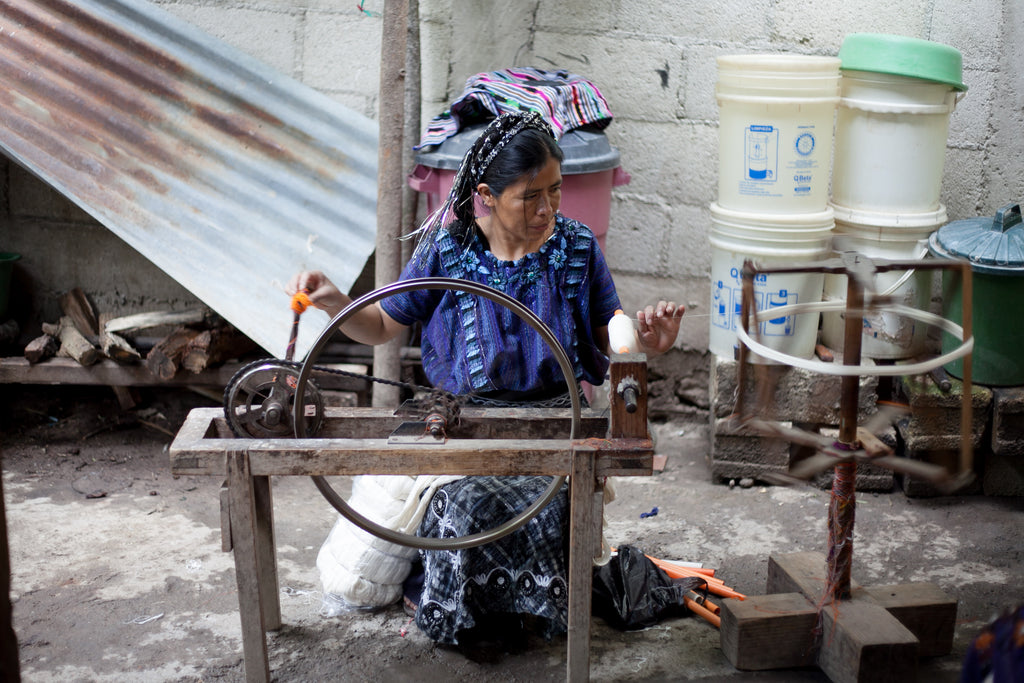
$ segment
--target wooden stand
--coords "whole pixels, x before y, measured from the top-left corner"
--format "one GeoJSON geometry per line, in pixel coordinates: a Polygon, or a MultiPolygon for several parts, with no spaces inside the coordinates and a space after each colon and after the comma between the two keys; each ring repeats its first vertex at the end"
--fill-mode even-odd
{"type": "Polygon", "coordinates": [[[507,408],[463,408],[458,427],[447,441],[425,445],[388,444],[387,436],[404,420],[381,408],[327,408],[323,429],[317,439],[234,439],[219,408],[194,408],[169,449],[173,474],[227,476],[228,528],[223,528],[224,546],[233,548],[241,618],[246,679],[257,683],[271,680],[265,632],[281,627],[270,476],[290,476],[382,474],[543,475],[570,477],[569,628],[567,650],[567,681],[589,680],[589,649],[593,558],[599,554],[604,477],[653,475],[653,447],[647,431],[645,358],[641,354],[613,358],[611,374],[613,388],[629,377],[638,384],[636,408],[628,412],[620,395],[611,396],[611,420],[585,412],[577,440],[569,441],[571,412],[564,409],[507,408]],[[633,427],[631,432],[620,426],[624,422],[633,427]]]}
{"type": "Polygon", "coordinates": [[[951,652],[957,607],[957,600],[947,597],[936,584],[921,583],[867,587],[853,586],[848,600],[822,602],[826,587],[826,557],[817,553],[794,553],[770,556],[769,561],[767,595],[749,597],[745,600],[723,600],[721,607],[721,648],[734,667],[745,671],[817,666],[833,681],[914,681],[918,657],[944,655],[951,652]]]}
{"type": "MultiPolygon", "coordinates": [[[[862,588],[851,580],[855,506],[856,461],[849,457],[835,462],[828,522],[828,557],[809,552],[770,556],[767,595],[723,602],[721,609],[720,646],[736,669],[761,670],[818,665],[835,683],[892,681],[901,682],[915,679],[918,657],[949,654],[952,646],[957,604],[933,584],[909,584],[862,588]]],[[[860,366],[865,285],[873,274],[872,266],[853,256],[843,262],[848,278],[844,344],[844,365],[860,366]]],[[[835,446],[851,455],[860,448],[857,420],[859,378],[851,373],[842,377],[839,435],[835,446]]],[[[752,303],[754,265],[744,265],[743,325],[746,330],[752,303]]],[[[746,346],[741,347],[740,368],[746,361],[746,346]]],[[[971,326],[966,322],[965,339],[971,326]]],[[[965,381],[969,384],[969,366],[965,381]]]]}

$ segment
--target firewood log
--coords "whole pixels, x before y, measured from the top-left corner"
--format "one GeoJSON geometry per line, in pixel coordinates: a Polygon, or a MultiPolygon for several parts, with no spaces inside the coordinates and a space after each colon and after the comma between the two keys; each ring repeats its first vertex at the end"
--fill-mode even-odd
{"type": "Polygon", "coordinates": [[[75,288],[59,296],[59,302],[62,312],[72,320],[77,330],[84,336],[97,336],[99,328],[95,310],[83,291],[79,288],[75,288]]]}
{"type": "Polygon", "coordinates": [[[71,357],[84,366],[90,366],[102,358],[102,352],[88,340],[77,328],[73,320],[68,316],[62,316],[59,322],[56,326],[44,323],[43,328],[44,332],[51,334],[61,342],[57,355],[71,357]]]}
{"type": "Polygon", "coordinates": [[[164,380],[172,379],[176,374],[183,356],[190,342],[202,332],[197,329],[186,327],[179,327],[155,345],[146,356],[146,365],[152,374],[164,380]]]}
{"type": "Polygon", "coordinates": [[[56,337],[46,333],[34,339],[25,347],[24,356],[29,362],[33,364],[54,356],[58,351],[60,344],[56,337]]]}
{"type": "Polygon", "coordinates": [[[125,339],[116,333],[108,331],[105,324],[109,318],[107,314],[101,314],[99,325],[100,329],[99,336],[99,343],[104,355],[121,364],[133,364],[141,361],[141,354],[125,339]]]}
{"type": "Polygon", "coordinates": [[[256,346],[251,340],[236,329],[230,326],[221,326],[204,331],[193,339],[189,344],[182,358],[181,366],[193,373],[197,374],[208,368],[232,358],[237,358],[252,350],[256,346]]]}

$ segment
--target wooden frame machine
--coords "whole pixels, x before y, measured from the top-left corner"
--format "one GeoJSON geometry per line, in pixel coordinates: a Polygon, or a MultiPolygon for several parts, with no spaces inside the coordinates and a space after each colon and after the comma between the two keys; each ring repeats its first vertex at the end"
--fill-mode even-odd
{"type": "MultiPolygon", "coordinates": [[[[271,480],[272,476],[307,476],[322,480],[325,476],[373,474],[440,475],[542,475],[568,479],[570,504],[567,681],[588,681],[593,559],[600,554],[604,478],[611,476],[652,476],[654,448],[647,426],[646,357],[642,354],[615,354],[610,361],[610,406],[606,415],[580,409],[578,392],[572,408],[462,407],[457,423],[440,438],[432,437],[425,422],[422,440],[410,439],[401,426],[406,419],[385,408],[324,408],[320,431],[315,437],[241,438],[232,431],[221,408],[200,408],[192,410],[170,447],[172,473],[182,475],[210,475],[227,479],[222,492],[222,547],[234,553],[246,677],[250,682],[271,680],[265,632],[281,627],[271,480]],[[406,438],[392,439],[390,433],[404,432],[406,438]]],[[[321,344],[314,346],[298,377],[295,424],[301,425],[302,392],[321,344]]],[[[320,339],[325,340],[353,310],[397,290],[365,296],[336,317],[320,339]]],[[[464,288],[441,277],[417,285],[443,289],[464,288]]],[[[494,291],[480,285],[478,293],[491,298],[494,291]]]]}

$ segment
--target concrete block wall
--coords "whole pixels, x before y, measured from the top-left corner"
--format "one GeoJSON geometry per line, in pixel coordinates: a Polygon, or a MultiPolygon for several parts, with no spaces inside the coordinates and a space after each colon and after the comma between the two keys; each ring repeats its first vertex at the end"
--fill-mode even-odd
{"type": "MultiPolygon", "coordinates": [[[[836,439],[841,416],[841,377],[776,365],[748,365],[741,383],[739,362],[711,354],[711,397],[710,425],[711,441],[707,459],[712,480],[721,483],[747,480],[748,485],[756,482],[774,483],[773,475],[784,475],[797,463],[815,454],[812,448],[769,435],[743,424],[739,417],[751,416],[780,423],[784,427],[793,427],[809,433],[836,439]]],[[[894,484],[893,472],[879,467],[859,466],[855,483],[858,491],[890,491],[894,484]]],[[[866,376],[859,380],[857,412],[859,424],[863,424],[877,412],[878,377],[866,376]]],[[[887,427],[878,436],[891,446],[896,447],[895,431],[887,427]]],[[[816,476],[812,483],[825,487],[831,486],[831,470],[816,476]]]]}
{"type": "MultiPolygon", "coordinates": [[[[738,362],[711,355],[711,442],[707,458],[712,480],[722,483],[735,481],[772,482],[772,475],[783,474],[814,451],[756,431],[734,419],[741,389],[744,413],[826,436],[838,436],[840,378],[793,368],[774,366],[750,366],[741,388],[738,375],[738,362]]],[[[879,378],[866,376],[859,381],[858,424],[869,424],[881,396],[906,405],[909,411],[893,425],[883,425],[876,435],[900,456],[941,466],[953,474],[961,471],[962,382],[951,377],[951,390],[943,393],[930,377],[901,377],[880,388],[879,378]]],[[[970,439],[974,480],[965,485],[964,492],[996,496],[1024,496],[1024,387],[994,388],[972,385],[970,439]]],[[[896,484],[907,496],[922,497],[945,495],[945,491],[929,482],[870,465],[858,465],[857,491],[890,491],[896,484]]],[[[812,482],[828,488],[832,476],[825,471],[812,482]]]]}
{"type": "MultiPolygon", "coordinates": [[[[1024,496],[1024,387],[993,388],[974,385],[972,389],[972,420],[971,435],[973,470],[977,477],[970,490],[992,496],[1024,496]]],[[[951,391],[942,393],[930,381],[917,378],[902,378],[899,389],[911,407],[911,416],[898,424],[904,454],[910,458],[940,464],[954,471],[959,467],[960,452],[962,383],[953,378],[951,391]]],[[[942,493],[926,483],[904,479],[902,489],[909,495],[927,496],[942,493]]]]}
{"type": "MultiPolygon", "coordinates": [[[[964,53],[964,79],[971,88],[951,118],[942,196],[951,220],[989,214],[1024,191],[1024,45],[1008,27],[1024,25],[1024,6],[1015,0],[922,0],[840,3],[833,0],[675,0],[641,4],[610,0],[533,0],[511,3],[421,0],[422,120],[441,112],[461,92],[466,78],[479,71],[522,65],[568,68],[593,80],[605,94],[616,117],[606,134],[622,155],[622,165],[633,181],[614,190],[607,246],[608,256],[626,308],[635,310],[657,297],[672,298],[689,306],[679,345],[681,352],[708,360],[709,204],[717,194],[717,149],[716,56],[729,53],[777,52],[834,56],[848,33],[866,31],[896,33],[948,43],[964,53]]],[[[377,117],[382,0],[343,3],[336,0],[155,0],[162,8],[366,115],[377,117]]],[[[67,220],[68,204],[52,192],[49,203],[23,215],[14,205],[15,194],[39,192],[9,185],[0,209],[0,225],[19,249],[42,249],[30,231],[40,230],[75,258],[53,254],[53,264],[26,286],[57,291],[83,285],[94,298],[121,290],[126,313],[149,308],[153,301],[187,305],[190,296],[142,258],[123,258],[130,275],[103,274],[111,252],[131,251],[88,220],[67,220]]],[[[12,180],[35,181],[9,169],[12,180]]]]}

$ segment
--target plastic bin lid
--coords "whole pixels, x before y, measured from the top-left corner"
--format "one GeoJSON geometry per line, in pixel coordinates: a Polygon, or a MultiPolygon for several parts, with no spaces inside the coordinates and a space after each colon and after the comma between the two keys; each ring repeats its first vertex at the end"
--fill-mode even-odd
{"type": "Polygon", "coordinates": [[[967,87],[962,81],[962,55],[958,50],[950,46],[936,42],[896,35],[865,33],[854,33],[846,36],[839,51],[840,69],[882,73],[917,78],[946,84],[959,91],[966,91],[967,87]]]}
{"type": "MultiPolygon", "coordinates": [[[[579,128],[566,132],[558,142],[564,154],[562,173],[566,175],[583,174],[613,169],[620,165],[620,152],[610,145],[605,134],[601,131],[579,128]]],[[[486,127],[485,124],[465,128],[447,139],[441,145],[425,148],[415,155],[416,164],[443,170],[457,170],[469,148],[486,127]]]]}
{"type": "Polygon", "coordinates": [[[964,258],[970,261],[974,272],[1024,276],[1024,225],[1019,204],[1010,204],[998,210],[994,216],[961,220],[950,223],[933,233],[929,239],[929,246],[934,255],[949,258],[964,258]]]}

